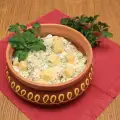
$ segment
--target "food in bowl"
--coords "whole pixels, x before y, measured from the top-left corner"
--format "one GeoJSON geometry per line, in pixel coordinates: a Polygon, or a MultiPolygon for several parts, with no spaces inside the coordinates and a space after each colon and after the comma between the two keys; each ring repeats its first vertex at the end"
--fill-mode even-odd
{"type": "Polygon", "coordinates": [[[15,71],[19,73],[22,77],[26,78],[34,82],[45,84],[55,84],[62,83],[68,81],[72,79],[82,72],[85,68],[86,67],[87,57],[80,52],[71,42],[63,37],[55,36],[49,34],[45,37],[41,38],[44,42],[43,42],[46,47],[46,49],[44,52],[43,50],[37,51],[30,51],[28,54],[27,58],[23,61],[18,62],[18,57],[13,57],[13,67],[15,71]]]}
{"type": "MultiPolygon", "coordinates": [[[[18,23],[16,27],[16,25],[10,27],[10,31],[16,32],[15,36],[9,36],[9,43],[7,47],[6,54],[6,77],[9,84],[12,90],[19,96],[23,99],[28,101],[32,103],[43,105],[56,105],[66,103],[75,99],[87,90],[88,86],[89,87],[92,80],[92,75],[93,71],[92,66],[92,57],[93,59],[92,49],[89,43],[84,36],[75,30],[66,26],[57,24],[41,24],[40,28],[38,24],[36,24],[32,25],[34,29],[31,29],[31,27],[27,28],[23,25],[19,25],[19,26],[24,32],[24,37],[22,36],[20,31],[17,30],[18,23]],[[37,82],[33,82],[32,80],[22,77],[19,73],[20,72],[16,72],[13,68],[13,61],[14,57],[18,57],[18,61],[19,61],[23,69],[27,69],[27,65],[25,63],[20,61],[26,61],[31,51],[36,51],[36,52],[48,50],[47,49],[46,45],[44,45],[44,41],[39,38],[38,37],[38,33],[44,40],[44,35],[46,38],[49,33],[53,36],[52,37],[56,36],[60,37],[61,36],[65,39],[71,42],[77,49],[77,50],[81,52],[86,59],[87,59],[85,63],[85,67],[83,71],[75,77],[65,82],[62,82],[58,84],[45,84],[37,82]],[[16,36],[16,34],[20,34],[20,37],[16,36]],[[33,43],[34,39],[36,42],[33,43]],[[35,35],[33,37],[32,33],[33,34],[35,35]],[[23,38],[25,39],[23,41],[22,37],[23,38]],[[30,30],[29,31],[29,32],[26,31],[30,30]]],[[[18,62],[15,62],[14,64],[18,64],[18,62]]]]}

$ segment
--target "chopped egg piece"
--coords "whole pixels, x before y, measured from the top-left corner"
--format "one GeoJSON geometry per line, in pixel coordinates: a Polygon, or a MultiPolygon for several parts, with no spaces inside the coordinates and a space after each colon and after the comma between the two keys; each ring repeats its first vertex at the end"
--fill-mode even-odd
{"type": "Polygon", "coordinates": [[[66,56],[67,54],[68,53],[64,51],[62,54],[62,55],[66,56]]]}
{"type": "Polygon", "coordinates": [[[51,54],[48,59],[51,63],[55,64],[55,65],[60,63],[60,58],[55,54],[51,54]]]}
{"type": "Polygon", "coordinates": [[[64,72],[65,76],[69,78],[70,77],[73,75],[74,69],[72,66],[67,66],[64,70],[64,72]]]}
{"type": "Polygon", "coordinates": [[[53,42],[53,49],[55,53],[62,53],[64,50],[64,45],[62,39],[55,38],[53,42]]]}
{"type": "Polygon", "coordinates": [[[22,70],[27,70],[28,66],[27,62],[25,61],[20,61],[19,65],[19,69],[22,70]]]}
{"type": "Polygon", "coordinates": [[[43,79],[48,81],[52,79],[52,69],[50,68],[46,69],[43,71],[43,79]]]}
{"type": "Polygon", "coordinates": [[[75,60],[75,57],[73,53],[68,53],[66,57],[67,57],[68,64],[69,63],[74,64],[75,60]]]}

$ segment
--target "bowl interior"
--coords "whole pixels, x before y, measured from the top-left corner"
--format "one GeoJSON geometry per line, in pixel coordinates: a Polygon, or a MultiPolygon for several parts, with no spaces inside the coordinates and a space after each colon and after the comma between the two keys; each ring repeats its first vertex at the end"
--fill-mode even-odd
{"type": "Polygon", "coordinates": [[[8,45],[6,52],[6,58],[7,64],[9,68],[9,69],[14,77],[21,82],[26,85],[35,89],[52,90],[57,90],[65,88],[79,81],[80,79],[80,78],[84,77],[86,72],[87,72],[90,67],[92,63],[92,56],[93,58],[92,50],[91,46],[85,37],[80,33],[73,29],[63,25],[55,24],[42,24],[41,27],[40,32],[40,36],[47,36],[45,35],[50,34],[63,37],[71,41],[77,48],[79,50],[85,55],[87,56],[87,62],[85,70],[76,77],[71,80],[64,83],[50,85],[48,84],[41,84],[33,82],[30,81],[26,79],[21,76],[17,72],[13,70],[12,63],[12,58],[14,50],[12,49],[10,45],[8,45]]]}

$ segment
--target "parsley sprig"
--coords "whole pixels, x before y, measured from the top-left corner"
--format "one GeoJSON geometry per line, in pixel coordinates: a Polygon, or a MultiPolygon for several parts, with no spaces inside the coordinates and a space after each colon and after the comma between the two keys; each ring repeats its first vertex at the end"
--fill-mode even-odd
{"type": "Polygon", "coordinates": [[[16,58],[17,56],[19,61],[24,60],[27,58],[29,52],[32,51],[37,51],[41,50],[45,51],[46,49],[45,45],[43,44],[43,40],[39,38],[38,38],[40,31],[40,24],[37,22],[33,24],[31,28],[27,28],[27,26],[19,24],[19,23],[12,25],[10,25],[8,31],[17,33],[13,35],[9,40],[10,41],[8,41],[15,50],[15,53],[14,54],[16,58]]]}
{"type": "Polygon", "coordinates": [[[92,47],[94,47],[98,46],[100,42],[99,39],[101,36],[106,37],[111,37],[113,36],[112,33],[109,32],[108,29],[109,31],[109,26],[107,24],[100,21],[97,21],[97,17],[98,19],[99,15],[92,16],[88,17],[88,16],[83,15],[79,17],[80,16],[78,16],[70,18],[62,18],[60,22],[62,24],[70,27],[74,29],[75,29],[80,32],[87,38],[90,43],[92,47]]]}

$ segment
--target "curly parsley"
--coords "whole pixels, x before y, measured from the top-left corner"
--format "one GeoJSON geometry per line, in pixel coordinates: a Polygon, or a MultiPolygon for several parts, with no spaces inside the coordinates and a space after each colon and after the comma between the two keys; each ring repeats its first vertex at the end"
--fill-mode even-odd
{"type": "Polygon", "coordinates": [[[98,19],[99,15],[92,16],[88,17],[88,16],[83,15],[81,16],[79,18],[79,16],[71,18],[62,18],[60,22],[62,24],[70,27],[80,32],[87,38],[90,43],[92,47],[94,47],[98,46],[100,42],[99,39],[101,36],[106,37],[111,37],[114,35],[107,30],[109,30],[109,26],[107,24],[100,21],[97,21],[97,17],[98,19]]]}

